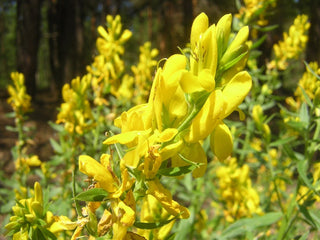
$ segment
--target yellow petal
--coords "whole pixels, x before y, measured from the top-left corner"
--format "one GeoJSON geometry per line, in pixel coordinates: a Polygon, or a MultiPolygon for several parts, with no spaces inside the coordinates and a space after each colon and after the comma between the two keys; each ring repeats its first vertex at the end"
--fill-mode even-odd
{"type": "Polygon", "coordinates": [[[231,133],[229,128],[225,124],[221,123],[214,130],[210,136],[210,146],[213,152],[217,158],[221,161],[225,160],[227,157],[231,155],[233,147],[233,141],[231,133]]]}
{"type": "Polygon", "coordinates": [[[162,160],[163,161],[168,159],[173,156],[177,154],[177,152],[181,149],[183,145],[183,141],[181,140],[177,141],[179,142],[173,143],[168,145],[163,148],[161,148],[159,153],[160,153],[162,160]]]}
{"type": "Polygon", "coordinates": [[[105,209],[101,218],[98,224],[98,235],[101,236],[106,234],[112,226],[112,214],[106,209],[105,209]]]}
{"type": "MultiPolygon", "coordinates": [[[[192,174],[194,178],[200,177],[203,176],[206,170],[207,166],[207,158],[205,153],[200,143],[198,141],[197,143],[185,144],[183,148],[180,150],[180,154],[186,159],[191,161],[192,162],[196,163],[200,163],[199,167],[194,170],[192,174]]],[[[175,158],[172,158],[172,164],[174,167],[178,167],[188,165],[190,164],[188,163],[179,157],[178,156],[178,160],[176,156],[175,158]]]]}
{"type": "Polygon", "coordinates": [[[251,77],[248,72],[244,71],[242,71],[235,75],[225,87],[223,90],[223,97],[227,105],[225,110],[225,114],[224,118],[226,117],[234,111],[243,101],[249,92],[252,86],[252,81],[251,77]]]}
{"type": "Polygon", "coordinates": [[[199,77],[200,84],[204,90],[208,91],[209,92],[213,91],[215,87],[215,82],[214,77],[211,73],[211,70],[209,69],[203,69],[200,73],[198,77],[199,77]]]}
{"type": "Polygon", "coordinates": [[[165,142],[169,141],[175,137],[175,136],[178,132],[178,130],[174,128],[169,128],[165,129],[162,133],[161,132],[158,138],[159,142],[165,142]]]}
{"type": "Polygon", "coordinates": [[[185,71],[181,73],[181,75],[180,84],[183,91],[187,93],[190,93],[204,90],[202,86],[201,87],[200,79],[191,72],[187,71],[185,71]]]}
{"type": "Polygon", "coordinates": [[[136,143],[137,138],[138,138],[141,133],[141,131],[128,131],[130,132],[121,133],[110,137],[103,142],[103,144],[109,144],[107,145],[118,143],[123,144],[136,143]]]}
{"type": "Polygon", "coordinates": [[[163,77],[165,82],[167,82],[167,81],[171,75],[180,70],[185,69],[187,62],[186,63],[186,58],[184,55],[180,54],[175,54],[171,56],[170,56],[166,62],[163,68],[163,77]]]}
{"type": "Polygon", "coordinates": [[[116,184],[111,173],[101,164],[94,159],[89,156],[85,155],[81,155],[79,158],[79,170],[83,173],[92,178],[94,178],[95,181],[99,182],[100,186],[109,192],[115,192],[117,188],[115,184],[116,184]]]}
{"type": "Polygon", "coordinates": [[[230,14],[226,14],[218,21],[216,29],[216,33],[217,43],[219,47],[219,59],[226,49],[228,44],[231,28],[232,19],[232,15],[230,14]]]}
{"type": "Polygon", "coordinates": [[[188,218],[190,215],[189,210],[178,203],[172,199],[172,196],[169,190],[165,189],[160,182],[158,178],[153,181],[148,181],[148,187],[147,194],[150,194],[156,198],[167,211],[171,214],[175,216],[178,216],[182,218],[188,218]]]}
{"type": "Polygon", "coordinates": [[[207,28],[208,28],[209,22],[208,18],[206,14],[202,12],[197,16],[193,22],[191,30],[190,42],[191,44],[191,50],[194,50],[197,42],[198,42],[200,37],[202,33],[204,33],[207,28]]]}
{"type": "Polygon", "coordinates": [[[226,106],[226,103],[220,90],[215,90],[217,91],[212,92],[208,98],[206,102],[200,111],[193,120],[188,134],[185,138],[186,141],[194,143],[204,139],[212,132],[215,127],[221,120],[224,114],[224,110],[226,106]]]}

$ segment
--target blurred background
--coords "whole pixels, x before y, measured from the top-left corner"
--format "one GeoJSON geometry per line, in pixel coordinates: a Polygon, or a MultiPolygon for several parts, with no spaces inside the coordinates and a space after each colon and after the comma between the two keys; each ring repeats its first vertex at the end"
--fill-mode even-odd
{"type": "MultiPolygon", "coordinates": [[[[132,31],[133,36],[126,46],[125,58],[129,61],[137,61],[139,53],[139,47],[146,41],[152,41],[152,47],[158,48],[160,52],[159,59],[178,52],[178,46],[183,48],[188,41],[192,22],[195,16],[203,10],[209,17],[211,23],[216,22],[224,13],[238,13],[237,5],[245,4],[241,0],[136,0],[15,0],[0,0],[0,88],[2,98],[6,96],[6,87],[10,80],[10,72],[17,71],[24,73],[28,92],[35,101],[40,101],[39,94],[44,92],[54,101],[59,101],[59,92],[64,83],[70,82],[75,76],[80,76],[86,72],[86,66],[91,63],[96,53],[95,46],[97,35],[97,26],[101,25],[105,26],[105,18],[107,14],[115,15],[120,14],[122,18],[123,27],[132,31]]],[[[290,25],[297,14],[307,14],[311,22],[311,28],[309,32],[309,41],[306,56],[307,61],[320,61],[320,0],[279,0],[277,5],[268,16],[269,25],[279,24],[277,28],[272,31],[262,47],[263,54],[260,59],[270,59],[272,45],[282,38],[282,33],[290,25]]]]}

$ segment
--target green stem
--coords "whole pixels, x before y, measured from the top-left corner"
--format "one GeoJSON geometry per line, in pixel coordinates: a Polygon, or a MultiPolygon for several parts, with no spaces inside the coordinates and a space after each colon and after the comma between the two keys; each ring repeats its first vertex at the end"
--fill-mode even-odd
{"type": "Polygon", "coordinates": [[[76,191],[75,176],[75,171],[77,170],[73,170],[72,175],[72,192],[75,204],[75,208],[76,208],[77,215],[82,217],[81,208],[79,204],[78,200],[76,200],[76,191]]]}

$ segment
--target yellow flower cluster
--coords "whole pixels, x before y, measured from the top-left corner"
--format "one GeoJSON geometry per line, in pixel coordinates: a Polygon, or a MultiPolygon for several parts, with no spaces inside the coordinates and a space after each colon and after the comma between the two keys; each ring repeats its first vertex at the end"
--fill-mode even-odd
{"type": "MultiPolygon", "coordinates": [[[[101,155],[100,163],[88,156],[80,156],[79,163],[79,170],[97,182],[95,187],[104,189],[108,194],[108,201],[111,207],[100,221],[100,235],[112,230],[114,239],[123,239],[131,233],[126,229],[134,224],[136,203],[132,195],[137,194],[144,197],[148,202],[157,201],[172,218],[189,218],[189,210],[173,199],[171,193],[160,181],[160,176],[180,176],[191,171],[194,177],[200,177],[206,172],[207,158],[201,142],[206,138],[210,136],[212,150],[219,159],[223,160],[231,154],[233,142],[229,128],[223,123],[223,119],[233,112],[244,99],[250,90],[252,83],[250,75],[244,69],[248,55],[248,46],[246,42],[249,34],[248,27],[244,27],[235,35],[231,33],[232,14],[224,15],[217,24],[209,26],[208,17],[203,12],[194,20],[191,31],[191,56],[176,54],[168,58],[163,67],[158,67],[152,86],[148,102],[138,105],[123,113],[115,121],[115,125],[121,129],[121,133],[110,137],[103,144],[121,144],[126,146],[124,156],[120,156],[120,165],[121,181],[113,169],[117,167],[111,164],[109,155],[101,155]]],[[[140,217],[145,220],[148,214],[144,213],[140,217]]]]}
{"type": "Polygon", "coordinates": [[[13,239],[25,240],[32,239],[47,239],[48,235],[49,234],[53,240],[57,237],[54,235],[66,229],[59,227],[56,223],[57,217],[53,216],[52,212],[46,210],[46,206],[44,206],[42,189],[40,185],[37,181],[34,185],[34,196],[30,198],[26,199],[22,199],[17,202],[15,206],[11,207],[14,215],[10,217],[10,221],[5,227],[8,235],[13,235],[13,239]],[[28,235],[32,232],[32,236],[28,235]]]}
{"type": "MultiPolygon", "coordinates": [[[[301,205],[306,201],[315,201],[319,202],[320,200],[320,196],[308,187],[302,185],[299,189],[298,195],[297,196],[297,200],[300,205],[301,205]]],[[[319,192],[319,186],[318,181],[320,178],[320,163],[316,163],[312,165],[313,170],[312,168],[313,181],[312,184],[315,188],[315,191],[319,192]]]]}
{"type": "MultiPolygon", "coordinates": [[[[297,110],[301,107],[301,103],[306,101],[301,89],[302,88],[310,99],[310,100],[316,102],[314,103],[319,104],[320,100],[320,82],[318,77],[320,74],[320,69],[318,66],[317,62],[310,62],[307,67],[306,65],[306,70],[305,72],[301,78],[298,83],[298,86],[295,91],[294,96],[295,97],[290,97],[286,98],[286,102],[292,109],[297,110]]],[[[288,117],[284,120],[287,121],[294,121],[294,119],[288,117]]],[[[298,117],[295,121],[299,121],[298,117]]]]}
{"type": "Polygon", "coordinates": [[[26,174],[30,172],[30,167],[36,167],[41,166],[42,163],[37,155],[34,155],[30,157],[21,157],[16,160],[15,164],[15,168],[20,171],[25,173],[26,174]]]}
{"type": "Polygon", "coordinates": [[[107,26],[107,30],[101,26],[98,27],[98,31],[101,37],[98,38],[96,43],[99,54],[94,59],[92,65],[87,67],[87,71],[92,74],[92,87],[96,96],[95,97],[95,104],[100,105],[108,103],[103,99],[103,94],[107,91],[111,91],[115,96],[117,91],[120,86],[124,71],[124,62],[121,58],[124,52],[124,48],[123,46],[129,39],[133,35],[130,31],[126,29],[122,31],[121,17],[118,15],[114,18],[110,15],[106,16],[107,26]],[[111,87],[111,90],[105,89],[111,87]]]}
{"type": "Polygon", "coordinates": [[[70,133],[75,133],[82,135],[84,132],[93,127],[94,123],[91,121],[93,118],[90,105],[87,94],[87,90],[90,86],[90,82],[91,78],[89,73],[82,78],[78,77],[72,80],[71,84],[66,84],[63,86],[62,93],[64,103],[61,104],[60,112],[58,114],[57,118],[56,123],[64,123],[65,129],[70,133]]]}
{"type": "Polygon", "coordinates": [[[224,204],[224,216],[228,222],[232,222],[242,217],[250,217],[255,214],[262,214],[262,211],[259,205],[260,203],[260,199],[258,194],[251,184],[251,180],[249,177],[249,166],[245,164],[241,167],[238,166],[236,158],[231,158],[227,160],[227,165],[221,166],[217,169],[217,176],[219,179],[219,193],[224,204]]]}
{"type": "Polygon", "coordinates": [[[10,96],[7,101],[12,107],[16,114],[17,119],[18,118],[22,118],[24,114],[30,111],[31,109],[31,98],[27,93],[26,88],[24,82],[24,75],[21,73],[16,72],[12,72],[11,74],[11,78],[14,84],[13,86],[11,85],[8,86],[8,91],[10,96]]]}
{"type": "Polygon", "coordinates": [[[310,27],[310,23],[308,21],[308,15],[298,15],[295,19],[293,25],[291,25],[288,32],[283,33],[283,40],[274,45],[273,48],[275,56],[275,59],[270,62],[268,66],[269,69],[273,69],[276,68],[280,70],[284,70],[287,68],[289,59],[297,59],[304,51],[306,44],[308,40],[308,36],[307,34],[310,27]]]}
{"type": "Polygon", "coordinates": [[[256,126],[258,130],[262,132],[265,139],[268,143],[270,141],[271,135],[270,129],[266,122],[265,121],[266,116],[263,113],[263,111],[261,105],[255,105],[252,110],[252,116],[256,126]]]}
{"type": "Polygon", "coordinates": [[[131,69],[134,74],[135,84],[135,88],[134,93],[136,100],[134,101],[136,104],[140,104],[145,103],[149,94],[150,89],[152,82],[153,73],[152,71],[157,64],[157,61],[153,59],[158,55],[158,50],[154,48],[155,49],[151,49],[151,44],[150,42],[146,42],[143,46],[140,46],[140,51],[139,62],[137,66],[132,66],[131,69]]]}
{"type": "MultiPolygon", "coordinates": [[[[157,199],[151,195],[146,195],[143,199],[143,201],[141,209],[141,215],[140,217],[141,221],[148,223],[161,222],[169,220],[171,216],[161,205],[157,199]]],[[[173,219],[172,221],[162,227],[150,230],[148,229],[138,229],[138,234],[142,236],[146,239],[159,239],[157,240],[165,239],[168,235],[175,222],[173,219]]]]}
{"type": "Polygon", "coordinates": [[[270,6],[274,7],[276,4],[276,0],[244,0],[244,5],[246,6],[242,6],[239,10],[239,13],[235,16],[242,20],[243,23],[246,24],[252,23],[252,21],[256,21],[256,23],[260,26],[264,26],[268,24],[268,21],[264,18],[267,10],[269,6],[270,6]]]}
{"type": "MultiPolygon", "coordinates": [[[[320,69],[317,62],[311,62],[306,68],[306,72],[304,73],[302,77],[299,81],[298,85],[300,85],[304,90],[311,100],[315,100],[320,101],[320,81],[317,77],[316,75],[320,76],[320,69]]],[[[305,101],[305,99],[302,93],[301,87],[297,87],[297,88],[294,94],[295,95],[298,102],[305,101]]]]}
{"type": "Polygon", "coordinates": [[[151,49],[151,43],[147,42],[142,46],[140,46],[140,51],[139,62],[137,66],[132,66],[131,69],[133,73],[133,76],[126,74],[123,76],[120,87],[113,94],[118,98],[116,99],[121,100],[128,101],[129,100],[135,104],[141,104],[146,102],[149,94],[152,82],[153,73],[152,72],[157,63],[154,59],[158,54],[158,49],[151,49]]]}

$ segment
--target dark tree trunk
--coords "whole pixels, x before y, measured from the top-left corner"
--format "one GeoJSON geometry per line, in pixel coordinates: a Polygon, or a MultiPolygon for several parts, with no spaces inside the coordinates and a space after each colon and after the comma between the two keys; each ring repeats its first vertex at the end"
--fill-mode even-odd
{"type": "Polygon", "coordinates": [[[84,44],[83,23],[83,19],[81,11],[82,3],[78,0],[58,0],[56,1],[51,1],[48,13],[48,18],[49,30],[51,37],[49,41],[50,51],[50,63],[56,88],[60,93],[63,84],[70,81],[77,76],[85,72],[85,66],[83,54],[84,44]]]}
{"type": "Polygon", "coordinates": [[[18,0],[17,3],[17,70],[23,73],[25,77],[25,82],[28,92],[33,98],[36,92],[36,82],[37,60],[37,54],[39,45],[40,33],[40,18],[41,0],[18,0]]]}
{"type": "Polygon", "coordinates": [[[306,55],[306,59],[308,62],[312,61],[316,61],[320,63],[320,46],[319,42],[320,36],[320,1],[318,0],[311,0],[309,5],[310,9],[310,16],[309,16],[311,24],[309,31],[309,38],[306,55]]]}
{"type": "Polygon", "coordinates": [[[194,15],[193,0],[184,0],[183,3],[183,16],[184,34],[185,38],[184,39],[184,43],[185,43],[189,42],[192,24],[193,23],[194,15]]]}

